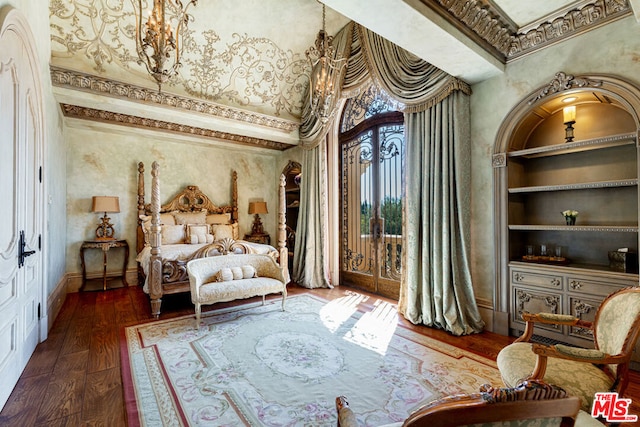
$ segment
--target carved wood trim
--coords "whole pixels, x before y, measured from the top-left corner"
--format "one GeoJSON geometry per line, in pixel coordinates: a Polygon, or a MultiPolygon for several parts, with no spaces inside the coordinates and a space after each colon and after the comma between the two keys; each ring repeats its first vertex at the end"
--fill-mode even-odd
{"type": "Polygon", "coordinates": [[[289,133],[298,129],[299,124],[293,121],[280,119],[265,115],[246,111],[215,103],[166,93],[147,88],[58,67],[50,66],[50,72],[53,86],[70,88],[101,95],[164,106],[168,106],[178,109],[216,117],[235,120],[253,125],[259,125],[289,133]]]}
{"type": "Polygon", "coordinates": [[[563,10],[545,17],[543,22],[518,28],[503,11],[493,5],[490,0],[420,0],[425,4],[469,37],[486,51],[504,63],[508,62],[565,39],[596,28],[607,23],[627,16],[633,12],[628,0],[595,0],[582,3],[572,10],[563,10]]]}
{"type": "Polygon", "coordinates": [[[172,199],[166,204],[161,206],[160,212],[169,212],[173,211],[190,212],[205,210],[209,213],[214,214],[230,213],[233,209],[233,205],[223,206],[217,206],[200,190],[198,186],[192,185],[188,185],[172,199]]]}
{"type": "Polygon", "coordinates": [[[91,108],[61,103],[60,105],[65,116],[75,118],[122,125],[148,129],[157,131],[162,130],[184,135],[216,139],[243,145],[283,151],[294,145],[275,141],[224,132],[167,121],[153,119],[91,108]]]}

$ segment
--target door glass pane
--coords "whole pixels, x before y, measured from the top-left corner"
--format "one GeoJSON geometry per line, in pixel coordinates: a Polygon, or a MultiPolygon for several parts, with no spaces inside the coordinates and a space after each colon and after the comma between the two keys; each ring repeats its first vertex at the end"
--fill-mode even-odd
{"type": "Polygon", "coordinates": [[[373,257],[370,236],[370,223],[373,205],[372,164],[373,148],[372,143],[373,133],[369,131],[342,145],[342,251],[343,271],[356,272],[372,274],[373,268],[373,257]]]}
{"type": "Polygon", "coordinates": [[[400,279],[402,241],[402,172],[404,152],[404,138],[402,125],[382,126],[379,131],[379,160],[380,164],[379,181],[379,198],[380,214],[382,221],[382,229],[380,246],[381,254],[380,276],[391,279],[400,279]]]}

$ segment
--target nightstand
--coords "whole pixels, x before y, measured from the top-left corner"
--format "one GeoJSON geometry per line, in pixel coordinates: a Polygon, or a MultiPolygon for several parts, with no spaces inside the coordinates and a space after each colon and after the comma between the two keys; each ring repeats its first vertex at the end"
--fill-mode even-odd
{"type": "Polygon", "coordinates": [[[121,276],[114,276],[117,277],[121,277],[124,286],[128,286],[126,279],[126,271],[129,255],[129,246],[126,240],[91,240],[83,242],[80,249],[80,256],[82,271],[82,284],[80,291],[84,290],[87,281],[86,276],[86,271],[84,255],[85,250],[90,249],[98,249],[102,250],[103,256],[103,269],[102,273],[103,291],[107,289],[106,283],[107,281],[107,257],[108,253],[111,248],[124,248],[124,258],[122,272],[121,276]]]}
{"type": "Polygon", "coordinates": [[[246,234],[245,233],[244,240],[255,243],[267,244],[270,245],[270,235],[265,233],[266,234],[246,234]]]}

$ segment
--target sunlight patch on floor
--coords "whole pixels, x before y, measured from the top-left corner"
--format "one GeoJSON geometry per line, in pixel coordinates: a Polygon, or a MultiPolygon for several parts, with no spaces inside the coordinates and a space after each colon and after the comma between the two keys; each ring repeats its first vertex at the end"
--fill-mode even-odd
{"type": "Polygon", "coordinates": [[[366,301],[369,297],[361,294],[350,292],[349,294],[331,301],[324,305],[320,311],[320,317],[324,325],[333,333],[337,331],[339,327],[357,311],[358,305],[362,302],[366,301]]]}
{"type": "Polygon", "coordinates": [[[374,309],[370,312],[365,313],[356,323],[352,329],[343,337],[348,341],[376,352],[382,355],[386,354],[387,349],[393,335],[398,325],[397,312],[396,306],[387,302],[378,299],[374,304],[374,309]]]}

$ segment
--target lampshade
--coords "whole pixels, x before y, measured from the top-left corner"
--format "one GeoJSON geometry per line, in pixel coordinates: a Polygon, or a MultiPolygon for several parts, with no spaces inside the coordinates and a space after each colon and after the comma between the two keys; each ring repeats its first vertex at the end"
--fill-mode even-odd
{"type": "Polygon", "coordinates": [[[258,202],[250,202],[249,205],[249,214],[264,214],[268,213],[267,206],[266,202],[262,201],[258,202]]]}
{"type": "Polygon", "coordinates": [[[116,196],[93,196],[92,201],[92,207],[91,211],[93,212],[116,213],[120,212],[119,203],[119,198],[116,196]]]}
{"type": "Polygon", "coordinates": [[[575,122],[576,118],[576,107],[574,106],[563,107],[563,122],[566,123],[571,122],[575,122]]]}

